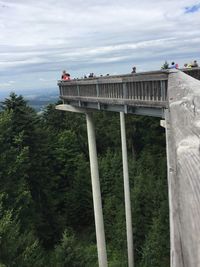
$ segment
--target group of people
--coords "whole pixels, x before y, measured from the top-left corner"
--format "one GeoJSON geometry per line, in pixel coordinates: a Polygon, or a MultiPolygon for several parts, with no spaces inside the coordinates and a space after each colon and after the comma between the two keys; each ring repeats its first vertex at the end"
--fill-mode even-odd
{"type": "Polygon", "coordinates": [[[85,75],[84,74],[84,79],[89,78],[93,78],[97,77],[93,74],[95,73],[91,73],[89,74],[87,75],[89,76],[85,75]]]}
{"type": "MultiPolygon", "coordinates": [[[[93,73],[91,73],[87,75],[84,75],[84,79],[91,78],[95,78],[97,76],[93,73]]],[[[102,73],[100,76],[101,77],[103,77],[102,73]]],[[[109,76],[109,74],[104,75],[107,76],[109,76]]]]}
{"type": "MultiPolygon", "coordinates": [[[[174,62],[173,61],[169,67],[169,64],[166,62],[168,61],[166,61],[161,68],[162,69],[178,69],[179,67],[180,66],[176,63],[174,62]]],[[[191,63],[185,63],[183,68],[192,68],[199,67],[197,61],[198,60],[195,60],[191,63]]]]}
{"type": "MultiPolygon", "coordinates": [[[[69,73],[67,73],[64,69],[61,76],[61,80],[69,80],[67,81],[71,80],[71,77],[69,73]]],[[[85,76],[80,79],[84,79],[83,78],[85,79],[90,78],[95,78],[96,77],[94,73],[90,73],[87,75],[83,75],[85,76]]],[[[109,76],[109,74],[106,74],[106,76],[109,76]]],[[[100,77],[103,77],[103,75],[100,75],[100,77]]]]}
{"type": "MultiPolygon", "coordinates": [[[[179,67],[178,63],[173,62],[175,61],[171,62],[171,65],[168,64],[166,60],[165,62],[161,68],[162,69],[178,69],[179,67]]],[[[184,66],[184,68],[192,68],[199,67],[198,62],[197,64],[197,60],[192,61],[194,62],[187,64],[189,63],[185,63],[184,66]]],[[[134,74],[136,73],[136,67],[134,67],[136,66],[132,67],[132,69],[131,73],[134,74]]]]}
{"type": "MultiPolygon", "coordinates": [[[[193,68],[198,67],[198,65],[197,60],[195,60],[191,63],[186,63],[184,64],[184,68],[193,68]]],[[[175,62],[172,62],[170,67],[168,68],[171,69],[175,68],[178,69],[179,68],[178,64],[175,64],[175,62]]]]}
{"type": "Polygon", "coordinates": [[[173,62],[172,62],[170,67],[169,65],[169,69],[178,69],[179,67],[178,63],[173,62]]]}
{"type": "Polygon", "coordinates": [[[184,65],[184,68],[192,68],[199,67],[197,61],[197,60],[192,61],[194,62],[187,64],[189,63],[185,63],[184,65]]]}
{"type": "MultiPolygon", "coordinates": [[[[172,62],[170,66],[169,65],[166,61],[161,68],[162,69],[178,69],[179,67],[178,63],[172,62]]],[[[186,63],[184,64],[184,68],[192,68],[199,67],[198,62],[197,64],[197,60],[195,60],[191,63],[186,63]]],[[[61,76],[61,79],[64,80],[70,80],[70,75],[71,74],[67,73],[64,69],[63,72],[61,76]]],[[[97,77],[93,74],[95,73],[90,73],[88,76],[84,75],[84,78],[92,78],[97,77]]],[[[134,67],[136,66],[132,67],[132,71],[131,72],[132,74],[136,73],[136,67],[134,67]]],[[[109,76],[109,74],[105,75],[108,76],[109,76]]],[[[101,75],[100,75],[101,77],[103,76],[101,75]]]]}

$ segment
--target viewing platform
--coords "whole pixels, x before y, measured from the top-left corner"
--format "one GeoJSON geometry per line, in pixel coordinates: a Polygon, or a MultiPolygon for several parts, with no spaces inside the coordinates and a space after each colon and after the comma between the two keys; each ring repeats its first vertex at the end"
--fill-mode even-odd
{"type": "Polygon", "coordinates": [[[60,97],[63,101],[63,104],[57,105],[55,109],[68,112],[76,112],[84,114],[86,118],[91,175],[96,233],[99,267],[106,267],[108,266],[101,195],[96,144],[95,129],[95,125],[93,117],[93,111],[100,110],[119,111],[121,136],[123,170],[125,214],[127,238],[127,245],[128,267],[134,267],[134,240],[132,230],[132,222],[131,203],[129,183],[128,158],[126,139],[126,134],[125,113],[154,116],[164,118],[160,121],[160,125],[165,128],[166,139],[168,181],[169,210],[170,232],[170,267],[200,267],[200,223],[200,149],[200,68],[192,68],[179,70],[174,69],[132,74],[89,78],[85,79],[76,79],[69,81],[59,81],[60,97]]]}
{"type": "MultiPolygon", "coordinates": [[[[60,91],[60,97],[63,101],[64,104],[68,104],[77,107],[81,107],[89,109],[93,109],[104,110],[129,113],[133,114],[154,116],[155,117],[164,117],[164,111],[168,106],[168,79],[169,73],[177,71],[175,68],[170,70],[164,70],[121,75],[112,75],[99,77],[80,79],[76,79],[68,81],[60,80],[58,83],[60,91]]],[[[193,77],[200,80],[200,68],[193,68],[189,69],[184,69],[180,70],[193,77]]]]}

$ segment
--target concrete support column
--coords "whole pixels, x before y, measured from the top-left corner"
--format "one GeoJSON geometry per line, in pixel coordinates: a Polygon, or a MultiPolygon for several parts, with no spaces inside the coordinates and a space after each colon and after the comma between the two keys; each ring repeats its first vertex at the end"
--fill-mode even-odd
{"type": "Polygon", "coordinates": [[[131,206],[130,193],[129,182],[128,163],[127,151],[126,136],[125,121],[125,117],[124,112],[120,112],[120,119],[121,133],[122,153],[123,165],[124,185],[125,204],[126,222],[127,241],[128,255],[128,266],[130,267],[134,267],[134,257],[133,238],[132,223],[131,206]]]}
{"type": "Polygon", "coordinates": [[[105,235],[104,228],[103,215],[101,197],[98,166],[97,153],[96,146],[95,129],[93,120],[92,115],[91,113],[86,113],[87,128],[88,138],[89,151],[90,163],[91,174],[92,186],[93,199],[94,211],[95,223],[96,231],[97,247],[98,255],[99,267],[107,267],[107,259],[106,248],[105,235]]]}

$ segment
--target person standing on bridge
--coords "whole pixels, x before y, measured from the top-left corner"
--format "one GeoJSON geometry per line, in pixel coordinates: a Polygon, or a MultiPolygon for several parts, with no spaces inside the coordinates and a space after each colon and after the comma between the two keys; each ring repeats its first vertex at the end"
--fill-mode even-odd
{"type": "Polygon", "coordinates": [[[168,68],[171,69],[178,69],[178,64],[176,63],[175,65],[175,62],[172,62],[170,67],[168,68]]]}
{"type": "Polygon", "coordinates": [[[131,71],[132,74],[136,73],[136,68],[135,65],[132,69],[132,73],[131,71]]]}
{"type": "Polygon", "coordinates": [[[198,65],[197,60],[194,60],[194,61],[191,65],[192,68],[197,67],[198,67],[198,65]]]}
{"type": "Polygon", "coordinates": [[[88,77],[89,78],[94,78],[94,73],[90,73],[88,77]]]}
{"type": "Polygon", "coordinates": [[[70,80],[70,75],[68,72],[67,74],[65,70],[64,69],[61,77],[62,80],[70,80]]]}
{"type": "Polygon", "coordinates": [[[188,64],[189,63],[185,63],[184,65],[184,69],[185,68],[191,69],[192,67],[190,63],[188,64]]]}

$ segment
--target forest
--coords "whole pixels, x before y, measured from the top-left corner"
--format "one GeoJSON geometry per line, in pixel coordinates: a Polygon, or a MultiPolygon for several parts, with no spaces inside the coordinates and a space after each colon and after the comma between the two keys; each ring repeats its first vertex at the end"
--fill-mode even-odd
{"type": "MultiPolygon", "coordinates": [[[[0,267],[94,267],[98,266],[91,185],[86,125],[85,115],[65,112],[55,110],[55,104],[49,104],[41,115],[32,109],[22,96],[12,93],[1,103],[0,120],[0,267]]],[[[169,221],[165,131],[160,125],[160,119],[143,116],[126,115],[126,126],[130,177],[132,212],[135,261],[137,267],[169,267],[169,221]]],[[[127,251],[125,221],[123,182],[119,113],[111,112],[94,112],[102,198],[108,259],[109,267],[127,267],[127,251]]]]}

